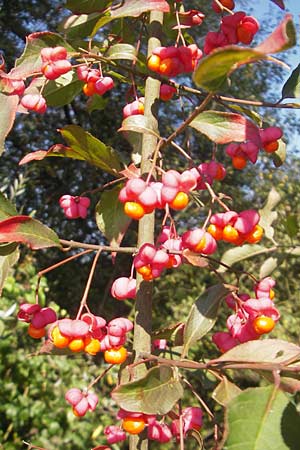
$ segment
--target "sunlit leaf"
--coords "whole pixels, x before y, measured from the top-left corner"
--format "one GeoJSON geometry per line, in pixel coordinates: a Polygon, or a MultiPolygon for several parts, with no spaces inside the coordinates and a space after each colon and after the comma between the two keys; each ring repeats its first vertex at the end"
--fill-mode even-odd
{"type": "Polygon", "coordinates": [[[266,203],[263,208],[259,210],[260,218],[260,224],[264,230],[264,235],[269,239],[273,240],[274,233],[274,229],[271,224],[276,220],[278,216],[277,212],[273,210],[281,200],[280,194],[276,190],[273,186],[269,193],[266,203]]]}
{"type": "Polygon", "coordinates": [[[259,129],[254,123],[243,116],[239,114],[216,111],[205,111],[197,116],[189,125],[205,135],[214,142],[220,144],[225,144],[233,141],[238,142],[249,140],[260,145],[259,129]]]}
{"type": "Polygon", "coordinates": [[[252,245],[253,244],[245,244],[245,245],[229,249],[222,255],[221,262],[222,263],[219,267],[217,271],[221,273],[227,270],[226,266],[230,267],[236,263],[249,258],[262,254],[268,251],[268,249],[260,245],[256,244],[252,245]]]}
{"type": "Polygon", "coordinates": [[[150,369],[147,373],[146,376],[135,381],[120,385],[112,391],[111,395],[114,401],[122,408],[128,411],[138,411],[147,414],[156,414],[163,415],[168,413],[174,405],[183,395],[183,388],[178,378],[176,370],[168,366],[159,365],[161,366],[150,369]]]}
{"type": "Polygon", "coordinates": [[[271,153],[271,157],[272,157],[275,167],[279,167],[285,162],[286,158],[286,154],[287,154],[286,150],[286,146],[285,142],[281,139],[277,142],[279,142],[279,146],[277,150],[275,152],[271,153]]]}
{"type": "Polygon", "coordinates": [[[288,397],[281,391],[276,389],[272,385],[267,387],[249,388],[236,397],[229,403],[225,418],[228,435],[224,448],[228,450],[292,450],[296,450],[300,439],[300,417],[294,405],[290,402],[288,397]]]}
{"type": "Polygon", "coordinates": [[[43,94],[46,100],[48,106],[60,107],[70,103],[82,90],[83,82],[78,79],[75,72],[71,71],[67,73],[62,75],[55,80],[49,81],[46,85],[44,89],[43,94]]]}
{"type": "Polygon", "coordinates": [[[293,17],[291,14],[287,14],[284,18],[272,33],[260,44],[255,48],[255,50],[264,54],[271,54],[281,52],[290,48],[296,45],[296,31],[295,26],[293,22],[293,17]]]}
{"type": "Polygon", "coordinates": [[[119,59],[130,60],[135,61],[137,56],[137,51],[135,47],[129,44],[117,44],[112,46],[111,46],[106,54],[107,57],[114,60],[121,60],[119,59]]]}
{"type": "Polygon", "coordinates": [[[20,215],[18,216],[14,216],[0,221],[0,242],[19,242],[27,245],[32,249],[38,249],[56,246],[57,247],[61,247],[58,237],[55,232],[38,221],[28,216],[20,215]]]}
{"type": "Polygon", "coordinates": [[[19,95],[7,95],[0,93],[0,156],[5,148],[5,140],[13,126],[18,105],[19,101],[19,95]]]}
{"type": "Polygon", "coordinates": [[[268,257],[263,263],[260,268],[259,277],[261,279],[262,279],[270,275],[279,265],[278,258],[276,257],[268,257]]]}
{"type": "Polygon", "coordinates": [[[98,12],[108,7],[112,2],[113,1],[105,0],[67,0],[65,7],[72,11],[75,14],[80,14],[84,13],[87,14],[94,12],[98,12]]]}
{"type": "Polygon", "coordinates": [[[10,272],[11,267],[18,261],[19,257],[19,253],[18,249],[15,249],[14,251],[7,255],[0,255],[0,295],[1,295],[3,287],[4,284],[6,279],[10,272]]]}
{"type": "Polygon", "coordinates": [[[225,377],[224,376],[221,382],[220,382],[214,390],[212,394],[212,397],[215,401],[223,406],[225,406],[234,398],[242,392],[242,391],[238,386],[231,382],[225,377]]]}

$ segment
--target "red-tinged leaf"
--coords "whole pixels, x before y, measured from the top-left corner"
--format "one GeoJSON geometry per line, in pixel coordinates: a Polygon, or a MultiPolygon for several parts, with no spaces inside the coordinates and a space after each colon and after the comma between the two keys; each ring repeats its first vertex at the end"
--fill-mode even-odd
{"type": "Polygon", "coordinates": [[[232,45],[216,49],[207,56],[201,59],[195,71],[194,70],[193,80],[197,86],[211,92],[216,92],[226,87],[229,75],[240,66],[246,64],[261,60],[262,59],[266,59],[266,56],[251,48],[244,47],[240,47],[232,45]]]}
{"type": "Polygon", "coordinates": [[[291,14],[287,14],[282,21],[270,36],[254,49],[257,51],[264,54],[270,54],[280,52],[288,49],[295,45],[296,45],[296,32],[295,27],[293,23],[291,14]]]}
{"type": "Polygon", "coordinates": [[[122,5],[118,8],[114,8],[111,12],[112,18],[131,17],[139,17],[142,13],[153,10],[168,13],[170,9],[168,2],[164,0],[149,0],[146,2],[143,0],[125,0],[122,5]]]}
{"type": "Polygon", "coordinates": [[[5,148],[4,146],[5,140],[11,129],[14,123],[16,113],[19,100],[19,95],[7,95],[0,93],[0,156],[5,148]]]}
{"type": "Polygon", "coordinates": [[[285,5],[283,1],[281,0],[270,0],[282,9],[285,9],[285,5]]]}
{"type": "Polygon", "coordinates": [[[74,51],[74,49],[58,34],[46,31],[44,32],[39,32],[33,33],[26,37],[26,43],[24,51],[22,55],[16,61],[15,68],[10,71],[9,75],[13,78],[24,78],[36,74],[40,72],[42,62],[41,60],[40,53],[42,48],[49,47],[63,46],[69,51],[74,51]]]}
{"type": "Polygon", "coordinates": [[[52,157],[50,156],[59,157],[69,157],[75,159],[83,159],[80,155],[76,155],[76,152],[69,147],[67,147],[62,144],[56,144],[52,146],[47,150],[38,150],[30,153],[26,155],[20,160],[19,165],[22,165],[30,162],[36,160],[42,160],[46,157],[52,157]]]}
{"type": "Polygon", "coordinates": [[[134,163],[131,163],[130,165],[123,170],[119,172],[122,175],[128,178],[129,179],[135,178],[139,178],[140,176],[141,171],[140,168],[137,168],[134,163]]]}
{"type": "Polygon", "coordinates": [[[208,265],[208,261],[204,258],[198,254],[198,255],[195,253],[187,249],[184,249],[182,253],[186,261],[190,264],[194,266],[201,267],[207,267],[208,265]]]}
{"type": "Polygon", "coordinates": [[[95,35],[99,28],[100,28],[108,23],[113,20],[125,17],[137,17],[146,12],[154,10],[164,12],[166,13],[170,11],[169,4],[164,0],[149,0],[146,2],[143,0],[126,0],[120,4],[122,5],[106,12],[105,15],[102,15],[95,25],[91,35],[95,35]]]}
{"type": "Polygon", "coordinates": [[[239,114],[215,111],[205,111],[197,116],[189,125],[204,134],[215,143],[222,144],[229,143],[233,141],[238,142],[249,140],[255,143],[260,147],[261,142],[259,132],[259,128],[251,121],[239,114]]]}
{"type": "Polygon", "coordinates": [[[103,192],[100,200],[96,206],[96,220],[98,227],[112,246],[118,246],[121,242],[126,232],[131,220],[124,212],[122,203],[117,199],[120,191],[120,186],[118,186],[109,191],[103,192]]]}
{"type": "Polygon", "coordinates": [[[59,239],[55,232],[38,221],[28,216],[22,215],[14,216],[4,220],[0,221],[0,242],[19,242],[27,245],[32,249],[38,249],[52,247],[61,247],[59,239]]]}

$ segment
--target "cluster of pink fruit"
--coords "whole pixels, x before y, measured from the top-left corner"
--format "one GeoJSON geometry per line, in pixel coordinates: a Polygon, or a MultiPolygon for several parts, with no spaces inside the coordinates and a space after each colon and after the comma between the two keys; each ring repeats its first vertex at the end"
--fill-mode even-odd
{"type": "Polygon", "coordinates": [[[46,335],[46,326],[56,321],[57,320],[57,316],[55,312],[52,308],[48,307],[43,308],[38,304],[22,303],[17,316],[20,321],[25,322],[30,324],[28,329],[28,333],[32,338],[38,339],[46,335]]]}
{"type": "Polygon", "coordinates": [[[196,44],[190,44],[192,45],[178,47],[174,46],[164,47],[158,47],[153,50],[151,55],[148,59],[148,68],[155,72],[168,77],[173,77],[183,73],[189,73],[193,71],[202,56],[202,51],[198,48],[196,44]]]}
{"type": "Polygon", "coordinates": [[[248,160],[254,164],[257,160],[258,155],[260,148],[264,149],[267,153],[271,153],[275,152],[279,148],[279,144],[278,140],[282,138],[283,133],[280,127],[267,127],[269,128],[259,130],[261,145],[259,146],[250,140],[246,142],[240,143],[232,143],[228,145],[225,149],[226,154],[232,158],[232,162],[233,166],[237,169],[243,169],[246,165],[248,160]]]}
{"type": "Polygon", "coordinates": [[[81,218],[85,219],[87,216],[87,210],[90,205],[90,200],[88,197],[76,196],[67,195],[63,195],[59,200],[59,204],[62,208],[67,219],[73,219],[81,218]]]}
{"type": "Polygon", "coordinates": [[[125,119],[130,116],[135,115],[143,115],[144,113],[144,97],[141,97],[128,104],[123,108],[123,118],[125,119]]]}
{"type": "Polygon", "coordinates": [[[127,215],[132,218],[138,220],[146,214],[150,213],[156,208],[165,208],[167,205],[175,210],[180,210],[186,207],[189,201],[188,193],[193,190],[206,188],[205,183],[211,184],[214,179],[223,179],[226,173],[222,164],[214,161],[207,163],[203,163],[198,166],[180,173],[175,170],[169,170],[162,174],[161,182],[147,182],[140,178],[133,178],[128,180],[126,184],[121,190],[119,195],[119,199],[124,205],[124,210],[127,215]]]}
{"type": "Polygon", "coordinates": [[[71,404],[73,408],[72,407],[73,412],[77,417],[81,417],[85,415],[89,411],[93,411],[95,410],[99,400],[97,395],[93,393],[89,392],[84,392],[77,388],[71,388],[66,392],[65,397],[66,401],[71,404]]]}
{"type": "MultiPolygon", "coordinates": [[[[118,419],[122,420],[121,426],[114,425],[106,427],[104,431],[109,444],[120,442],[126,439],[126,432],[129,434],[140,434],[147,426],[147,435],[148,439],[164,443],[170,442],[174,437],[178,443],[180,436],[180,421],[179,417],[172,421],[171,425],[169,425],[163,421],[157,420],[156,415],[149,415],[137,412],[131,412],[120,409],[117,416],[118,419]]],[[[188,407],[182,410],[181,418],[183,431],[184,438],[189,430],[199,430],[202,425],[202,410],[198,407],[188,407]]]]}
{"type": "MultiPolygon", "coordinates": [[[[68,72],[72,69],[72,65],[67,59],[67,51],[63,46],[58,46],[53,48],[49,47],[43,48],[41,51],[41,58],[42,62],[41,69],[42,74],[49,80],[55,80],[60,76],[68,72]]],[[[41,114],[45,113],[47,106],[45,98],[40,94],[27,94],[22,97],[20,104],[28,110],[31,110],[41,114]]]]}
{"type": "Polygon", "coordinates": [[[114,82],[112,78],[107,76],[103,77],[99,69],[93,68],[86,65],[82,65],[77,68],[77,73],[78,79],[85,82],[83,89],[84,94],[88,96],[93,96],[94,94],[103,95],[109,90],[111,90],[114,86],[114,82]]]}
{"type": "Polygon", "coordinates": [[[218,213],[211,216],[210,220],[210,224],[206,230],[214,237],[216,241],[221,240],[237,245],[241,245],[246,242],[252,244],[254,244],[260,241],[263,235],[263,228],[259,225],[260,217],[259,213],[254,210],[246,210],[239,213],[232,211],[227,211],[224,213],[218,213]]]}
{"type": "Polygon", "coordinates": [[[74,352],[84,351],[94,356],[98,352],[105,352],[115,349],[119,349],[126,343],[126,334],[133,329],[133,323],[125,317],[116,318],[107,323],[105,319],[99,316],[96,316],[90,313],[85,313],[78,319],[62,319],[55,322],[51,327],[48,334],[50,340],[56,348],[68,348],[74,352]]]}
{"type": "Polygon", "coordinates": [[[273,302],[274,294],[273,288],[276,282],[271,278],[267,277],[259,282],[255,287],[255,294],[256,298],[252,298],[247,294],[242,294],[236,295],[230,294],[225,299],[228,306],[236,312],[227,318],[227,324],[228,332],[217,332],[212,336],[213,341],[222,352],[226,352],[235,346],[250,340],[256,340],[262,335],[272,331],[276,323],[280,319],[280,314],[273,302]]]}
{"type": "Polygon", "coordinates": [[[254,35],[259,31],[259,22],[252,16],[247,16],[245,12],[240,11],[228,16],[223,16],[220,23],[220,29],[216,32],[211,31],[207,33],[204,44],[204,53],[207,54],[211,53],[214,49],[226,46],[228,45],[241,43],[248,45],[252,42],[254,35]]]}

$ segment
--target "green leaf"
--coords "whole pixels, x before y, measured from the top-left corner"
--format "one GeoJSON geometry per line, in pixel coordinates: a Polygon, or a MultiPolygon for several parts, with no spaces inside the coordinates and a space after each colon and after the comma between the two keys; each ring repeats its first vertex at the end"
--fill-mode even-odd
{"type": "Polygon", "coordinates": [[[263,124],[263,120],[260,114],[257,113],[257,112],[243,106],[234,104],[230,104],[230,109],[236,110],[238,112],[249,117],[259,128],[262,128],[263,124]]]}
{"type": "Polygon", "coordinates": [[[221,382],[220,382],[214,390],[212,394],[212,397],[215,401],[223,406],[225,406],[234,398],[242,392],[242,391],[238,386],[231,382],[225,377],[224,376],[221,382]]]}
{"type": "Polygon", "coordinates": [[[299,448],[300,434],[300,417],[295,407],[283,393],[272,386],[267,387],[251,388],[244,391],[230,402],[225,416],[226,426],[228,429],[228,437],[225,443],[224,449],[229,450],[296,450],[299,448]]]}
{"type": "Polygon", "coordinates": [[[17,210],[15,208],[10,202],[4,195],[4,194],[0,192],[0,220],[2,220],[11,216],[14,216],[18,214],[17,210]]]}
{"type": "Polygon", "coordinates": [[[8,219],[0,221],[0,242],[19,242],[27,245],[32,249],[38,249],[52,247],[61,247],[59,239],[55,232],[38,221],[28,216],[21,215],[9,217],[8,219]]]}
{"type": "Polygon", "coordinates": [[[18,244],[14,243],[3,243],[5,244],[0,244],[0,256],[6,256],[14,252],[18,246],[18,244]]]}
{"type": "Polygon", "coordinates": [[[76,73],[72,71],[62,75],[55,80],[50,81],[46,84],[44,89],[43,94],[47,102],[47,105],[50,106],[60,107],[70,103],[82,90],[83,82],[78,79],[76,73]]]}
{"type": "MultiPolygon", "coordinates": [[[[257,244],[245,244],[245,245],[229,249],[222,255],[221,262],[223,264],[230,267],[236,263],[249,258],[262,254],[268,251],[267,248],[257,244]]],[[[227,271],[227,267],[220,265],[217,272],[222,273],[227,271]]]]}
{"type": "Polygon", "coordinates": [[[248,140],[255,142],[260,143],[259,130],[257,126],[251,121],[239,114],[216,111],[205,111],[197,116],[189,125],[205,135],[214,142],[220,144],[225,144],[233,141],[238,142],[242,142],[248,140]]]}
{"type": "Polygon", "coordinates": [[[105,0],[67,0],[65,7],[72,11],[75,14],[79,14],[84,13],[88,14],[94,12],[98,12],[108,7],[112,2],[113,1],[105,0]]]}
{"type": "Polygon", "coordinates": [[[96,110],[98,111],[103,110],[105,109],[109,101],[109,98],[105,98],[102,96],[95,94],[89,98],[86,104],[86,107],[89,113],[90,113],[96,110]]]}
{"type": "Polygon", "coordinates": [[[259,363],[269,363],[284,364],[292,360],[296,360],[300,359],[300,347],[292,343],[277,339],[265,339],[261,340],[248,341],[233,348],[219,357],[216,361],[221,362],[236,362],[259,363]]]}
{"type": "Polygon", "coordinates": [[[289,237],[293,238],[297,236],[299,230],[297,216],[294,214],[289,214],[283,224],[287,233],[289,237]]]}
{"type": "Polygon", "coordinates": [[[178,346],[183,344],[183,334],[184,324],[181,322],[156,331],[152,333],[152,338],[153,340],[160,339],[165,339],[169,341],[173,341],[175,346],[178,346]]]}
{"type": "Polygon", "coordinates": [[[91,35],[94,36],[98,30],[100,28],[108,23],[113,20],[126,17],[137,17],[146,12],[153,10],[164,12],[169,12],[170,8],[168,3],[164,0],[149,0],[146,2],[143,0],[127,0],[123,2],[122,1],[121,6],[115,8],[111,10],[101,17],[95,25],[92,31],[91,35]]]}
{"type": "Polygon", "coordinates": [[[117,44],[112,46],[111,46],[105,56],[113,60],[128,60],[135,61],[137,56],[137,52],[136,48],[132,45],[128,44],[117,44]]]}
{"type": "Polygon", "coordinates": [[[120,191],[120,185],[111,190],[103,192],[100,200],[96,206],[96,220],[98,227],[112,246],[118,246],[121,242],[124,235],[131,221],[131,219],[124,213],[123,204],[118,200],[118,196],[120,191]]]}
{"type": "Polygon", "coordinates": [[[19,252],[16,248],[13,252],[7,255],[0,255],[0,295],[1,295],[3,287],[4,284],[6,279],[10,272],[11,267],[18,261],[19,257],[19,252]]]}
{"type": "Polygon", "coordinates": [[[157,128],[155,124],[147,117],[141,114],[137,114],[139,115],[134,115],[130,116],[123,120],[121,128],[117,131],[122,132],[126,132],[125,137],[127,137],[127,132],[132,132],[144,134],[150,134],[155,136],[159,138],[159,136],[157,128]]]}
{"type": "Polygon", "coordinates": [[[0,92],[0,156],[5,148],[4,146],[6,138],[13,126],[19,101],[19,95],[6,95],[0,92]]]}
{"type": "Polygon", "coordinates": [[[90,35],[94,29],[96,24],[103,15],[98,12],[96,12],[89,14],[73,15],[64,20],[63,23],[60,24],[59,29],[60,32],[66,33],[69,39],[75,39],[79,36],[82,38],[86,37],[90,35]]]}
{"type": "Polygon", "coordinates": [[[128,411],[138,411],[147,414],[156,414],[163,415],[168,413],[176,403],[183,395],[183,388],[178,378],[176,369],[162,365],[161,366],[152,368],[147,372],[146,376],[135,381],[120,385],[112,391],[111,395],[114,401],[122,408],[128,411]]]}
{"type": "Polygon", "coordinates": [[[286,146],[285,142],[281,139],[279,141],[278,139],[279,146],[277,150],[275,152],[271,153],[271,157],[272,157],[275,167],[279,167],[285,162],[286,158],[286,146]]]}
{"type": "Polygon", "coordinates": [[[277,257],[268,257],[263,263],[260,268],[259,277],[261,279],[262,279],[268,276],[279,266],[279,262],[277,257]]]}
{"type": "Polygon", "coordinates": [[[29,76],[40,72],[42,63],[40,55],[42,48],[49,47],[61,46],[65,47],[69,51],[74,51],[74,49],[58,34],[46,31],[47,32],[41,32],[33,33],[26,37],[26,43],[24,51],[22,55],[16,61],[15,68],[11,70],[10,74],[16,78],[24,78],[29,76]]]}
{"type": "Polygon", "coordinates": [[[189,313],[184,330],[183,343],[183,348],[182,359],[187,355],[189,348],[205,335],[213,326],[216,321],[220,303],[224,297],[229,291],[222,284],[218,284],[207,289],[197,300],[193,305],[189,313]]]}
{"type": "Polygon", "coordinates": [[[269,193],[266,203],[263,208],[259,210],[260,218],[260,224],[263,228],[265,237],[273,241],[274,229],[271,225],[276,220],[278,216],[277,212],[273,210],[281,200],[280,194],[276,190],[273,186],[269,193]]]}
{"type": "Polygon", "coordinates": [[[211,92],[218,92],[226,87],[228,78],[231,73],[241,65],[261,60],[266,58],[266,56],[251,48],[234,46],[226,46],[215,50],[210,54],[202,59],[200,61],[193,75],[193,80],[198,87],[211,92]]]}
{"type": "Polygon", "coordinates": [[[282,99],[289,98],[300,98],[300,63],[293,71],[291,75],[288,79],[284,85],[282,89],[282,99]]]}
{"type": "Polygon", "coordinates": [[[113,149],[107,146],[102,142],[79,126],[75,125],[70,125],[61,129],[60,131],[63,137],[71,148],[74,153],[74,158],[84,160],[100,168],[105,171],[115,175],[121,168],[121,166],[119,158],[113,149]]]}

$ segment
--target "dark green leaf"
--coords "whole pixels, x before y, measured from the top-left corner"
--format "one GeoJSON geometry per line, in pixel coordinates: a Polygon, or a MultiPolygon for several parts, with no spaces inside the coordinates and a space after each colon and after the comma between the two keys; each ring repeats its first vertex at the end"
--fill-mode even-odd
{"type": "Polygon", "coordinates": [[[7,255],[0,255],[0,296],[6,279],[10,272],[11,267],[18,261],[19,257],[19,252],[16,248],[13,252],[7,255]]]}
{"type": "Polygon", "coordinates": [[[284,85],[282,89],[282,99],[287,98],[300,98],[300,63],[293,71],[291,75],[288,79],[284,85]]]}
{"type": "Polygon", "coordinates": [[[14,216],[18,214],[16,209],[4,195],[4,194],[0,192],[0,220],[2,220],[11,216],[14,216]]]}
{"type": "Polygon", "coordinates": [[[296,237],[297,234],[299,229],[298,224],[297,216],[293,214],[289,215],[288,215],[286,219],[283,223],[286,231],[289,237],[293,238],[296,237]]]}
{"type": "Polygon", "coordinates": [[[184,330],[183,343],[184,341],[182,357],[183,358],[187,355],[189,348],[205,335],[213,326],[216,320],[220,303],[224,297],[229,291],[222,284],[218,284],[207,289],[197,300],[193,305],[189,313],[184,330]]]}
{"type": "Polygon", "coordinates": [[[285,142],[281,139],[277,142],[279,142],[279,146],[277,150],[275,152],[271,153],[271,156],[273,160],[275,167],[279,167],[285,162],[286,158],[286,146],[285,142]]]}
{"type": "Polygon", "coordinates": [[[170,367],[161,365],[161,366],[152,368],[147,372],[146,376],[135,381],[120,385],[112,391],[111,395],[114,400],[120,407],[128,411],[138,411],[147,414],[156,414],[163,415],[168,413],[174,405],[183,395],[183,388],[177,376],[177,371],[170,367]]]}
{"type": "Polygon", "coordinates": [[[73,15],[67,18],[59,27],[59,31],[66,33],[69,39],[75,39],[79,36],[82,38],[89,36],[92,32],[94,28],[100,17],[103,17],[101,13],[96,12],[89,14],[73,15]]]}
{"type": "Polygon", "coordinates": [[[72,11],[75,14],[83,14],[81,13],[88,14],[94,12],[99,12],[103,10],[109,6],[112,2],[113,1],[105,0],[67,0],[65,7],[72,11]]]}

